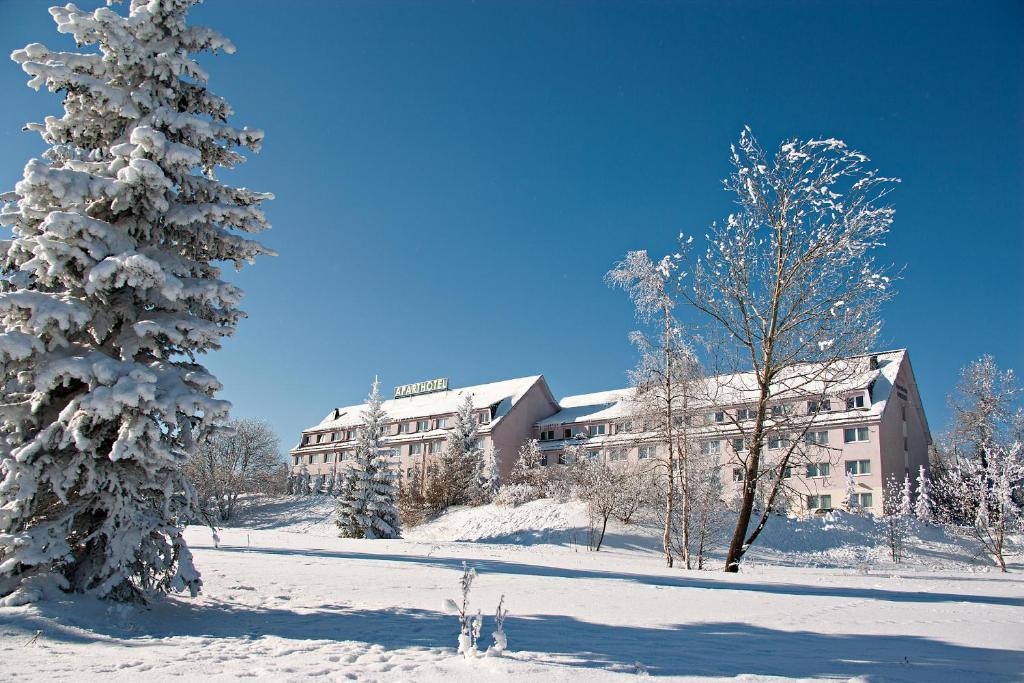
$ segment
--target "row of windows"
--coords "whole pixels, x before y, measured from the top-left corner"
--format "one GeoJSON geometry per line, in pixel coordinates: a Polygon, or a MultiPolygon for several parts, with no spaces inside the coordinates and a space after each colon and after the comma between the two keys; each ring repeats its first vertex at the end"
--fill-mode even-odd
{"type": "MultiPolygon", "coordinates": [[[[447,429],[451,421],[447,416],[431,420],[427,419],[397,423],[397,434],[405,434],[429,431],[433,429],[447,429]]],[[[349,429],[335,432],[303,435],[302,446],[343,441],[354,441],[357,437],[357,429],[349,429]]],[[[478,413],[477,418],[478,424],[486,424],[490,422],[490,415],[489,411],[478,413]]],[[[384,426],[382,434],[386,436],[392,435],[394,425],[389,424],[384,426]]]]}
{"type": "MultiPolygon", "coordinates": [[[[844,443],[869,442],[869,427],[844,428],[844,443]]],[[[829,431],[808,431],[804,437],[805,444],[824,446],[829,444],[829,431]]],[[[769,435],[767,442],[769,450],[790,448],[792,444],[792,438],[788,435],[769,435]]],[[[711,440],[702,442],[702,452],[707,455],[720,453],[720,440],[711,440]]],[[[746,451],[749,447],[749,441],[741,437],[731,439],[732,449],[736,452],[746,451]]]]}
{"type": "MultiPolygon", "coordinates": [[[[334,462],[344,462],[354,457],[354,451],[349,450],[338,453],[332,453],[300,455],[293,456],[294,465],[299,465],[304,462],[310,464],[330,464],[334,462]]],[[[424,454],[436,454],[443,451],[445,440],[433,440],[426,442],[420,442],[409,444],[406,454],[412,456],[424,454]]],[[[403,445],[394,447],[395,455],[401,455],[403,445]]],[[[477,440],[477,448],[483,448],[483,440],[477,440]]]]}
{"type": "MultiPolygon", "coordinates": [[[[819,463],[808,463],[805,468],[805,478],[818,478],[829,477],[831,474],[831,465],[828,461],[819,463]]],[[[870,474],[871,470],[871,464],[869,460],[845,461],[845,471],[850,474],[856,476],[870,474]]],[[[732,478],[734,482],[740,482],[744,480],[745,471],[741,468],[735,466],[732,473],[732,478]]],[[[783,472],[783,478],[788,479],[792,477],[792,467],[786,466],[783,472]]]]}

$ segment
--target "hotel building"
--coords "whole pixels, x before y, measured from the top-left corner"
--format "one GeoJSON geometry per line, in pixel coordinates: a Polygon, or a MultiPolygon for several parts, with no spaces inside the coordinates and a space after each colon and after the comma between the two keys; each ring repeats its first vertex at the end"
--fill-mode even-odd
{"type": "MultiPolygon", "coordinates": [[[[830,383],[825,391],[815,388],[813,382],[777,392],[772,408],[791,417],[780,430],[768,430],[765,456],[767,464],[791,447],[800,452],[784,474],[792,508],[807,510],[845,508],[850,472],[861,508],[881,514],[883,482],[890,477],[916,476],[921,465],[927,469],[931,437],[907,351],[898,350],[847,359],[842,382],[830,383]],[[802,437],[786,432],[793,425],[799,425],[802,437]]],[[[386,401],[383,407],[392,421],[386,443],[394,449],[405,479],[418,467],[421,471],[444,449],[448,426],[465,395],[470,394],[478,411],[482,448],[497,449],[502,476],[510,472],[521,444],[536,438],[548,467],[567,464],[567,450],[604,462],[624,462],[658,458],[666,446],[635,414],[631,388],[554,399],[542,375],[451,390],[445,389],[409,396],[409,386],[395,390],[406,397],[386,401]]],[[[714,401],[695,401],[687,414],[678,417],[688,425],[689,442],[718,458],[725,494],[729,497],[743,478],[744,435],[749,428],[748,413],[753,396],[751,374],[712,377],[705,381],[716,389],[714,401]]],[[[300,443],[291,452],[293,474],[305,470],[314,477],[342,469],[352,456],[364,405],[335,409],[317,425],[303,432],[300,443]]]]}

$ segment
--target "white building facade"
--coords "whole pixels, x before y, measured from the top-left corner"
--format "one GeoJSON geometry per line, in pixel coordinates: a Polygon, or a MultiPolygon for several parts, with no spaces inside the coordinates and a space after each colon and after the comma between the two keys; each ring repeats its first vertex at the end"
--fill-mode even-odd
{"type": "MultiPolygon", "coordinates": [[[[767,467],[784,452],[794,451],[784,475],[789,507],[809,511],[847,507],[849,483],[852,479],[858,507],[881,514],[884,483],[890,478],[916,478],[921,467],[927,468],[931,437],[907,351],[898,350],[847,359],[843,380],[817,387],[810,383],[775,392],[774,409],[791,417],[774,430],[769,419],[764,455],[767,467]],[[797,423],[799,434],[791,432],[797,423]]],[[[495,451],[503,477],[510,472],[520,447],[529,439],[537,439],[547,467],[566,466],[573,452],[603,462],[634,462],[663,457],[666,445],[635,413],[632,388],[554,399],[542,375],[457,389],[448,389],[386,401],[384,407],[392,421],[386,441],[394,450],[404,481],[417,469],[424,473],[429,463],[446,448],[447,430],[458,407],[468,393],[477,409],[482,448],[495,451]]],[[[743,373],[705,379],[715,397],[696,402],[676,419],[687,421],[688,442],[717,457],[727,497],[741,484],[751,395],[751,378],[743,373]]],[[[315,481],[343,469],[352,455],[364,405],[336,409],[317,425],[303,431],[300,444],[291,451],[292,473],[308,472],[315,481]]]]}

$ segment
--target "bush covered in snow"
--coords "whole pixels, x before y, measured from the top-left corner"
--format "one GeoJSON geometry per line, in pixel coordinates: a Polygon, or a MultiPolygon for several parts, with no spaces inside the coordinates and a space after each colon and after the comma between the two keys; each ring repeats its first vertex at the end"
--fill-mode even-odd
{"type": "Polygon", "coordinates": [[[507,484],[501,487],[496,495],[494,496],[493,503],[498,506],[509,507],[517,507],[526,503],[542,498],[542,491],[538,488],[526,483],[520,483],[516,484],[507,484]]]}

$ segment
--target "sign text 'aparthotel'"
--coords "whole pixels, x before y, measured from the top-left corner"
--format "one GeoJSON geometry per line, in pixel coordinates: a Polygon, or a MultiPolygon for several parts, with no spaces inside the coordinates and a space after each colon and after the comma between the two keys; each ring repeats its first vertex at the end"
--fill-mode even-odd
{"type": "Polygon", "coordinates": [[[395,389],[395,399],[433,392],[444,391],[448,390],[448,378],[439,378],[416,383],[397,386],[395,389]]]}

